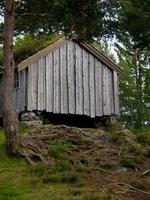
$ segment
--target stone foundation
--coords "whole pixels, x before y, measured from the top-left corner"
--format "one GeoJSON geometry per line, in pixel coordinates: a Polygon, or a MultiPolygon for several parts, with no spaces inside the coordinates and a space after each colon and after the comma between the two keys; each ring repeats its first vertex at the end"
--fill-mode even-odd
{"type": "Polygon", "coordinates": [[[21,115],[20,120],[21,118],[20,125],[21,127],[25,127],[25,128],[33,126],[31,127],[38,127],[43,125],[43,122],[40,116],[41,115],[37,115],[33,112],[25,112],[21,113],[21,115]]]}

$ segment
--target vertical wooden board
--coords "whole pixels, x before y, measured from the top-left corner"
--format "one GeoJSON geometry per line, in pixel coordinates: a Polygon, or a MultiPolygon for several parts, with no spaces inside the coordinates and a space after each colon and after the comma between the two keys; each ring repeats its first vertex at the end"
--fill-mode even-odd
{"type": "Polygon", "coordinates": [[[107,67],[103,65],[103,115],[108,115],[107,104],[107,78],[106,80],[107,72],[107,67]]]}
{"type": "Polygon", "coordinates": [[[45,67],[46,69],[45,65],[46,65],[45,61],[45,57],[43,57],[39,60],[38,61],[38,110],[41,110],[39,111],[45,110],[45,95],[46,97],[45,87],[46,83],[45,85],[45,67]]]}
{"type": "Polygon", "coordinates": [[[113,70],[113,74],[114,88],[114,104],[115,114],[118,115],[119,115],[120,111],[119,110],[119,95],[118,80],[118,76],[116,72],[114,71],[113,70]]]}
{"type": "Polygon", "coordinates": [[[67,63],[68,79],[68,91],[69,107],[69,113],[71,114],[75,114],[76,97],[75,86],[75,44],[73,42],[69,41],[67,44],[67,63]]]}
{"type": "Polygon", "coordinates": [[[76,114],[83,114],[83,68],[82,55],[82,51],[81,47],[76,44],[75,47],[76,45],[76,114]]]}
{"type": "Polygon", "coordinates": [[[32,81],[31,70],[31,66],[28,67],[27,80],[27,109],[28,111],[32,111],[32,107],[31,94],[32,90],[31,89],[32,81]]]}
{"type": "Polygon", "coordinates": [[[96,116],[102,116],[103,114],[103,110],[102,105],[103,107],[102,100],[103,102],[102,95],[102,64],[99,60],[95,59],[95,88],[96,96],[95,94],[96,100],[96,116]]]}
{"type": "Polygon", "coordinates": [[[19,88],[17,88],[16,91],[16,110],[19,114],[20,101],[19,100],[19,88]]]}
{"type": "Polygon", "coordinates": [[[53,53],[54,53],[54,113],[60,113],[60,103],[61,105],[60,98],[60,65],[59,61],[60,63],[59,54],[59,48],[55,49],[53,53]]]}
{"type": "Polygon", "coordinates": [[[89,54],[89,78],[90,94],[90,114],[91,118],[94,118],[95,116],[95,67],[94,58],[93,56],[89,54]]]}
{"type": "Polygon", "coordinates": [[[108,67],[107,69],[107,96],[108,110],[108,114],[111,115],[111,88],[112,90],[111,86],[110,81],[111,83],[111,71],[108,67]]]}
{"type": "Polygon", "coordinates": [[[54,76],[53,78],[54,72],[53,72],[54,70],[53,55],[52,51],[50,54],[46,56],[46,111],[49,112],[53,112],[53,108],[54,96],[53,90],[54,82],[54,76]]]}
{"type": "Polygon", "coordinates": [[[31,94],[30,98],[32,107],[32,110],[36,110],[39,108],[37,108],[38,92],[38,67],[37,62],[34,63],[30,65],[32,66],[29,66],[30,70],[31,76],[32,81],[30,86],[31,94]]]}
{"type": "Polygon", "coordinates": [[[85,115],[89,116],[90,114],[90,108],[89,93],[89,71],[88,54],[84,49],[83,51],[83,94],[84,110],[84,115],[85,115]]]}
{"type": "Polygon", "coordinates": [[[67,114],[68,112],[68,80],[67,65],[66,53],[67,49],[67,44],[65,44],[61,47],[60,48],[60,76],[61,80],[60,80],[61,82],[60,87],[61,85],[60,91],[61,89],[61,113],[67,114]]]}
{"type": "Polygon", "coordinates": [[[113,94],[112,79],[112,71],[108,68],[105,66],[104,65],[103,76],[103,103],[104,111],[104,115],[111,115],[113,113],[114,107],[113,94]]]}
{"type": "Polygon", "coordinates": [[[110,103],[110,114],[114,114],[114,102],[113,89],[113,71],[111,70],[109,70],[109,89],[110,103]]]}
{"type": "Polygon", "coordinates": [[[20,81],[19,95],[20,109],[19,107],[20,112],[21,112],[25,110],[26,102],[25,95],[26,97],[26,75],[25,70],[23,70],[19,72],[19,80],[20,78],[19,83],[20,81]]]}
{"type": "Polygon", "coordinates": [[[109,88],[109,70],[106,66],[105,69],[105,113],[103,114],[108,115],[110,115],[110,103],[109,88]]]}

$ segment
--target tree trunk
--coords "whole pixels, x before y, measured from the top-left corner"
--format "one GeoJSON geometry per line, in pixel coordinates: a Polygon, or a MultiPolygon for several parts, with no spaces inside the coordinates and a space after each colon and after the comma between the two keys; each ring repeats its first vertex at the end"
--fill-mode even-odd
{"type": "Polygon", "coordinates": [[[4,71],[3,75],[1,92],[0,97],[0,111],[3,118],[6,140],[7,148],[9,155],[13,154],[15,153],[17,149],[16,149],[19,142],[19,128],[18,130],[19,124],[18,115],[13,105],[12,104],[12,93],[14,85],[14,67],[13,44],[14,23],[15,5],[15,4],[14,0],[5,0],[5,6],[4,27],[4,39],[3,52],[4,58],[3,63],[4,71]]]}

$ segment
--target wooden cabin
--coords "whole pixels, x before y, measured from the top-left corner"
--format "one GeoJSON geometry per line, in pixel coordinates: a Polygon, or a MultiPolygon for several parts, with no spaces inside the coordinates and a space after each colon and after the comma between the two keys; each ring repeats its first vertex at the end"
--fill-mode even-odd
{"type": "Polygon", "coordinates": [[[104,55],[96,48],[91,44],[84,43],[69,39],[61,38],[59,40],[20,63],[17,67],[17,73],[15,73],[15,86],[12,97],[13,103],[17,109],[18,113],[23,112],[25,108],[29,111],[45,111],[50,113],[80,115],[88,116],[92,118],[115,115],[119,115],[118,75],[123,73],[120,67],[119,67],[104,55]]]}

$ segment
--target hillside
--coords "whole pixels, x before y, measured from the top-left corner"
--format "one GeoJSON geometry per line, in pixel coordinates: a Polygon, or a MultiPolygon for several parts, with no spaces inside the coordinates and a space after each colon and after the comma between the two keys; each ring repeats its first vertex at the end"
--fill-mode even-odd
{"type": "Polygon", "coordinates": [[[64,126],[45,125],[45,126],[39,128],[25,129],[21,129],[21,132],[24,136],[29,135],[34,139],[34,135],[41,135],[42,140],[45,145],[45,158],[48,162],[47,164],[43,164],[37,161],[35,166],[31,166],[22,158],[9,158],[6,154],[4,140],[3,130],[0,130],[0,153],[1,157],[0,162],[0,200],[83,200],[150,200],[150,133],[134,133],[128,130],[123,130],[116,127],[110,127],[106,130],[79,128],[64,126]],[[46,136],[51,135],[51,139],[47,140],[46,136]]]}

